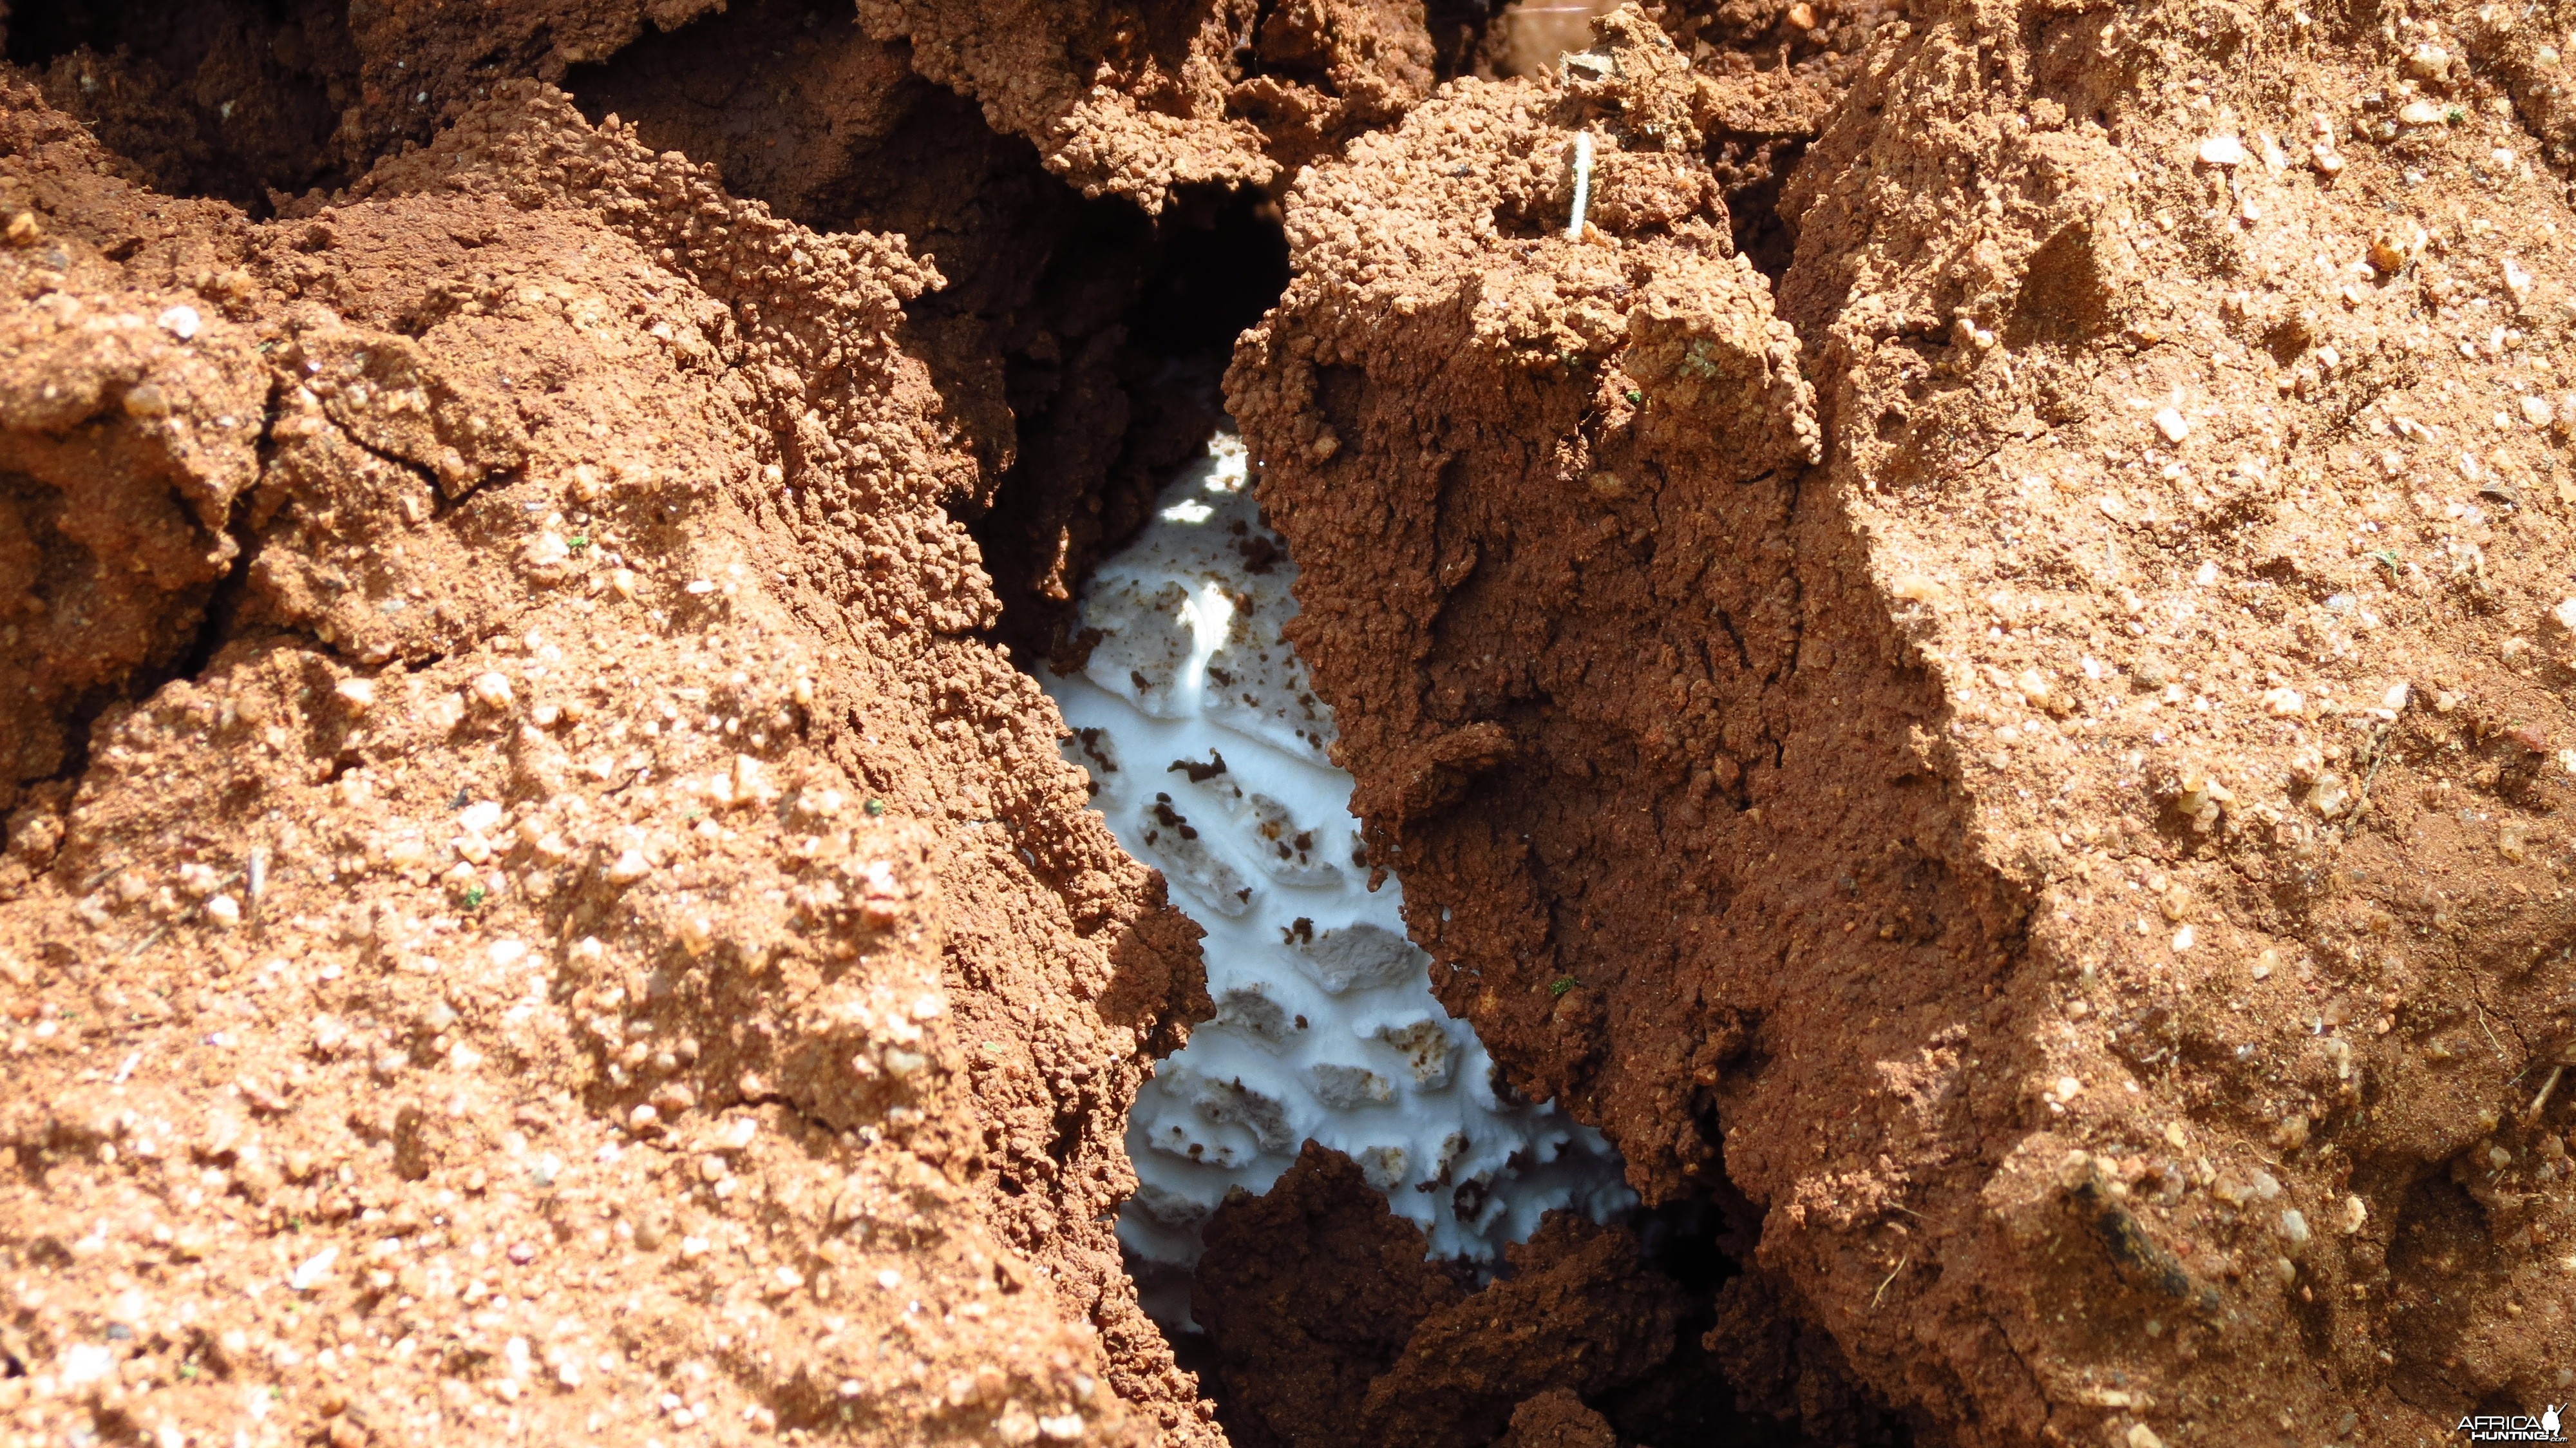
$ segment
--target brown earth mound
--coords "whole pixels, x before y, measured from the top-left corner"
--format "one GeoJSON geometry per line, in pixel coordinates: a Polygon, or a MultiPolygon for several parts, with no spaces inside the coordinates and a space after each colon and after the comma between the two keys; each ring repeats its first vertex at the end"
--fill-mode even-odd
{"type": "Polygon", "coordinates": [[[2386,25],[2035,8],[1926,11],[1895,27],[1786,194],[1797,254],[1772,305],[1738,260],[1687,132],[1721,108],[1632,17],[1564,82],[1453,90],[1301,182],[1286,201],[1297,281],[1244,346],[1228,388],[1301,571],[1300,640],[1444,991],[1532,1095],[1555,1093],[1610,1132],[1650,1200],[1695,1193],[1721,1166],[1764,1212],[1758,1271],[1732,1307],[1820,1325],[1864,1384],[1960,1442],[2191,1440],[2284,1432],[2433,1441],[2465,1410],[2548,1403],[2570,1383],[2564,1060],[2576,990],[2559,826],[2570,774],[2563,441],[2569,312],[2550,271],[2576,218],[2518,122],[2546,93],[2519,83],[2551,36],[2483,12],[2386,25]],[[1574,131],[1599,136],[1588,229],[1567,240],[1574,131]]]}
{"type": "Polygon", "coordinates": [[[843,1431],[883,1440],[1213,1437],[1119,1269],[1106,1215],[1131,1182],[1118,1136],[1128,1093],[1198,997],[1190,929],[1089,815],[1036,688],[971,636],[995,605],[951,506],[980,486],[924,370],[904,355],[902,303],[936,280],[894,240],[809,233],[540,92],[516,87],[314,219],[252,228],[130,189],[78,127],[21,90],[6,98],[8,366],[0,375],[13,545],[45,562],[11,606],[18,688],[50,712],[11,721],[19,782],[61,771],[69,731],[88,729],[77,794],[42,781],[13,820],[0,941],[16,1087],[0,1121],[9,1302],[0,1408],[26,1429],[397,1441],[681,1429],[843,1431]]]}

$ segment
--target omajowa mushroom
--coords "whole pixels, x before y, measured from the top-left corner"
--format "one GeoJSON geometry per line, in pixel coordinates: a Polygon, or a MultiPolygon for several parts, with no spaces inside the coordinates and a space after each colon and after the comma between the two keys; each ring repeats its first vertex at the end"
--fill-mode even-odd
{"type": "Polygon", "coordinates": [[[1165,872],[1175,903],[1199,923],[1214,1014],[1139,1092],[1126,1140],[1141,1184],[1118,1224],[1149,1311],[1169,1327],[1188,1329],[1187,1274],[1200,1257],[1200,1228],[1233,1187],[1265,1192],[1311,1138],[1352,1158],[1398,1213],[1425,1229],[1431,1256],[1485,1263],[1535,1230],[1544,1211],[1570,1208],[1602,1220],[1635,1204],[1617,1155],[1598,1132],[1496,1089],[1494,1064],[1467,1024],[1449,1017],[1429,991],[1428,956],[1406,937],[1396,880],[1374,889],[1349,800],[1353,780],[1327,760],[1335,726],[1285,637],[1295,570],[1259,517],[1240,440],[1220,434],[1205,457],[1169,488],[1148,530],[1099,569],[1082,599],[1082,626],[1097,638],[1079,676],[1039,675],[1075,733],[1065,755],[1092,775],[1095,806],[1130,853],[1165,872]]]}

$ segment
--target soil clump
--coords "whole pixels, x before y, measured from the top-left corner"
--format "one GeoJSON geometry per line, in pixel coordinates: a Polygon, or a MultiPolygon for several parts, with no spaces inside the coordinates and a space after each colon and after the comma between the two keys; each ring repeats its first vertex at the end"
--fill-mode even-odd
{"type": "Polygon", "coordinates": [[[1610,1133],[1650,1201],[1697,1196],[1720,1167],[1762,1215],[1751,1271],[1724,1290],[1743,1390],[1790,1417],[1861,1390],[1957,1441],[2179,1440],[2250,1420],[2379,1438],[2436,1437],[2483,1402],[2546,1402],[2569,1370],[2547,1344],[2575,1307],[2560,1256],[2568,1102],[2553,1094],[2574,1008],[2555,827],[2565,790],[2561,623],[2566,321],[2541,278],[2570,218],[2513,78],[2541,38],[2465,11],[2372,29],[2196,30],[2173,13],[2028,12],[2023,30],[1946,9],[1891,25],[1781,198],[1795,253],[1776,290],[1749,279],[1699,157],[1673,139],[1724,109],[1630,18],[1560,80],[1446,93],[1302,180],[1284,202],[1297,280],[1239,353],[1228,393],[1301,571],[1299,645],[1339,719],[1376,855],[1403,872],[1412,931],[1443,964],[1443,990],[1531,1095],[1553,1094],[1610,1133]],[[1597,136],[1588,227],[1569,238],[1576,130],[1597,136]],[[1762,1372],[1749,1343],[1816,1346],[1828,1361],[1762,1372]],[[2444,1282],[2469,1239],[2493,1297],[2444,1282]]]}
{"type": "Polygon", "coordinates": [[[1033,684],[975,636],[997,607],[955,509],[990,483],[941,426],[941,397],[899,341],[933,272],[880,235],[821,236],[725,195],[701,168],[584,121],[558,94],[515,85],[318,217],[257,227],[134,189],[79,126],[19,89],[6,102],[11,362],[1,382],[14,536],[44,561],[9,623],[47,717],[12,721],[20,771],[0,920],[16,1091],[2,1120],[9,1266],[9,1411],[27,1427],[230,1433],[253,1383],[262,1430],[345,1441],[641,1427],[652,1418],[912,1441],[1035,1434],[1041,1421],[1112,1442],[1214,1436],[1119,1269],[1107,1214],[1127,1189],[1123,1099],[1202,1001],[1189,927],[1090,815],[1033,684]]]}

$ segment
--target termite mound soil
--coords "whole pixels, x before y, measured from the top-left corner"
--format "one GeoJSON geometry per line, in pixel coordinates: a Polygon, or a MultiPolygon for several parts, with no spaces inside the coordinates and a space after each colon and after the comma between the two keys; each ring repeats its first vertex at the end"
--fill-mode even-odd
{"type": "Polygon", "coordinates": [[[1481,1292],[1434,1266],[1328,1158],[1227,1213],[1199,1308],[1234,1441],[1684,1442],[2433,1440],[2463,1411],[2533,1411],[2576,1386],[2569,1209],[2571,634],[2565,26],[2550,14],[1677,4],[1611,18],[1570,67],[1498,52],[1507,19],[1459,2],[958,7],[566,0],[475,6],[18,6],[0,126],[0,1052],[0,1413],[13,1433],[348,1443],[706,1432],[718,1440],[1217,1442],[1215,1411],[1137,1310],[1110,1237],[1133,1087],[1204,1011],[1191,930],[1095,820],[1021,661],[1059,642],[1064,601],[1213,419],[1207,356],[1292,277],[1226,386],[1300,566],[1304,649],[1445,991],[1515,1078],[1611,1132],[1656,1210],[1629,1228],[1553,1224],[1481,1292]],[[1567,239],[1575,129],[1595,136],[1586,231],[1567,239]]]}
{"type": "Polygon", "coordinates": [[[2535,1411],[2575,1381],[2568,1169],[2571,966],[2568,531],[2568,197],[2542,29],[2465,9],[2372,20],[1931,6],[1883,29],[1778,203],[1793,256],[1775,286],[1751,263],[1702,145],[1729,98],[1635,10],[1605,21],[1595,58],[1541,79],[1450,88],[1289,190],[1290,293],[1239,350],[1227,392],[1301,572],[1296,642],[1337,715],[1375,856],[1393,864],[1440,989],[1532,1097],[1552,1095],[1610,1134],[1650,1203],[1741,1190],[1759,1224],[1747,1271],[1716,1289],[1720,1312],[1796,1369],[1736,1377],[1764,1412],[1811,1415],[1796,1383],[1847,1383],[1945,1442],[2185,1442],[2281,1431],[2431,1442],[2465,1411],[2535,1411]],[[1597,136],[1587,228],[1568,238],[1574,134],[1597,136]]]}
{"type": "Polygon", "coordinates": [[[1120,1268],[1108,1216],[1131,1184],[1119,1131],[1135,1082],[1204,1007],[1191,929],[1089,813],[1041,694],[987,642],[999,606],[957,512],[989,496],[992,479],[957,442],[903,307],[936,281],[898,237],[811,232],[532,83],[514,83],[314,217],[270,223],[139,189],[78,123],[19,86],[0,101],[7,365],[0,373],[11,801],[0,887],[0,987],[14,1088],[0,1114],[0,1405],[17,1431],[354,1443],[669,1431],[680,1415],[735,1437],[836,1434],[864,1441],[1216,1441],[1120,1268]]]}

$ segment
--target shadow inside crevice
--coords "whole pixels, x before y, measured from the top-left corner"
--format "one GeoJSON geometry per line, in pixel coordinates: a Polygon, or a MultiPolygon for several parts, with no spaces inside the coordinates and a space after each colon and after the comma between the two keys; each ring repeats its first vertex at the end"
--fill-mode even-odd
{"type": "Polygon", "coordinates": [[[170,195],[225,199],[258,220],[274,216],[282,199],[343,187],[362,170],[367,157],[350,154],[341,134],[343,114],[360,101],[360,56],[342,9],[325,0],[197,0],[184,4],[143,3],[139,0],[50,0],[42,5],[20,4],[7,14],[4,55],[41,89],[47,103],[75,117],[155,189],[170,195]]]}

